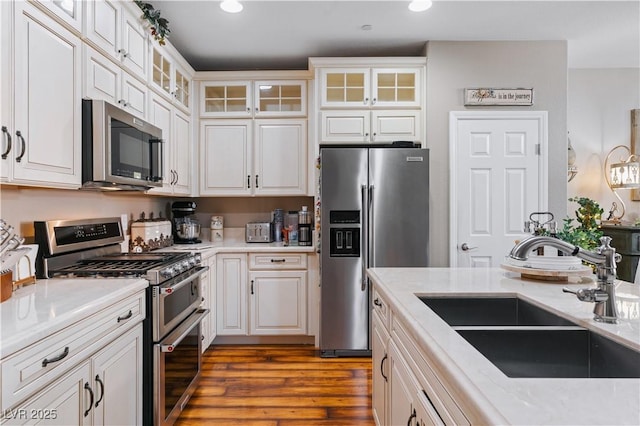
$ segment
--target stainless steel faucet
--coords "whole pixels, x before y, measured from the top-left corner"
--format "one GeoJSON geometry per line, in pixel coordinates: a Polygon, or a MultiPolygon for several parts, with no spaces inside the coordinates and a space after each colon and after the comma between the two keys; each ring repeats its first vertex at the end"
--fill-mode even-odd
{"type": "Polygon", "coordinates": [[[621,257],[614,248],[610,246],[611,238],[606,236],[600,238],[601,246],[597,248],[595,252],[588,251],[559,239],[545,236],[533,236],[518,243],[511,251],[509,257],[518,260],[526,260],[531,251],[543,246],[551,246],[567,254],[575,256],[596,266],[597,288],[574,291],[563,287],[563,292],[573,293],[582,301],[595,303],[594,310],[594,319],[599,322],[610,323],[617,323],[618,314],[616,304],[615,286],[616,272],[616,263],[620,261],[621,257]]]}

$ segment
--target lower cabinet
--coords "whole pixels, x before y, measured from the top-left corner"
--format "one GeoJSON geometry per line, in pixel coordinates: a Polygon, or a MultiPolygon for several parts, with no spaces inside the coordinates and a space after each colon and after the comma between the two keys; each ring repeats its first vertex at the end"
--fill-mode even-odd
{"type": "Polygon", "coordinates": [[[470,425],[459,405],[452,397],[445,385],[430,366],[428,359],[413,341],[387,303],[374,287],[374,307],[372,315],[372,409],[375,425],[405,425],[412,426],[435,425],[470,425]]]}
{"type": "Polygon", "coordinates": [[[209,309],[209,312],[201,322],[202,338],[203,342],[202,347],[203,354],[216,336],[216,305],[215,301],[216,287],[216,276],[215,272],[216,268],[216,257],[214,256],[203,259],[203,264],[209,266],[209,270],[201,275],[201,292],[203,299],[201,305],[201,309],[209,309]]]}
{"type": "Polygon", "coordinates": [[[25,403],[17,407],[6,410],[3,414],[3,425],[34,424],[77,425],[125,425],[142,424],[142,324],[138,325],[37,393],[25,403]]]}
{"type": "Polygon", "coordinates": [[[217,255],[216,266],[216,301],[217,335],[303,335],[307,333],[307,255],[302,253],[277,253],[261,254],[253,253],[245,254],[224,253],[217,255]]]}

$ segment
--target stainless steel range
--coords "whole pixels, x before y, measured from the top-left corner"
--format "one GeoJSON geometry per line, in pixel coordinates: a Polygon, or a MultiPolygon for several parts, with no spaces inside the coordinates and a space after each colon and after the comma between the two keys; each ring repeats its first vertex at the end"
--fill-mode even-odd
{"type": "Polygon", "coordinates": [[[146,317],[143,323],[144,348],[143,355],[143,424],[148,425],[171,425],[179,415],[197,385],[201,372],[201,340],[200,322],[208,311],[198,309],[202,299],[200,277],[209,267],[201,265],[201,254],[168,252],[120,253],[120,244],[124,239],[120,218],[95,219],[34,222],[36,241],[40,247],[36,270],[38,278],[66,277],[71,278],[87,278],[134,277],[147,279],[150,284],[146,294],[146,317]]]}

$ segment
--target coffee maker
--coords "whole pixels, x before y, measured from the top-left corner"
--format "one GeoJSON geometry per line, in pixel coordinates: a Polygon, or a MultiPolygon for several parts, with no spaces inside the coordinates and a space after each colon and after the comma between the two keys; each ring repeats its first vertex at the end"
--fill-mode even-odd
{"type": "Polygon", "coordinates": [[[171,212],[172,210],[172,228],[175,244],[194,244],[203,242],[199,239],[200,233],[200,224],[195,216],[196,203],[192,201],[178,201],[172,203],[171,212]]]}

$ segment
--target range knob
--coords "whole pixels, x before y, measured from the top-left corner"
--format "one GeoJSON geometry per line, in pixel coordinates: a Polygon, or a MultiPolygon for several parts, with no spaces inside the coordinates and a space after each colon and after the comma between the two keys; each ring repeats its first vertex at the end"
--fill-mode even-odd
{"type": "Polygon", "coordinates": [[[194,257],[192,257],[188,259],[188,264],[189,262],[190,267],[193,267],[197,265],[198,263],[197,259],[194,257]]]}
{"type": "Polygon", "coordinates": [[[170,278],[174,276],[175,271],[173,267],[167,267],[160,271],[160,275],[165,278],[170,278]]]}
{"type": "Polygon", "coordinates": [[[188,270],[191,266],[189,261],[187,260],[185,260],[181,262],[182,270],[184,271],[188,270]]]}

